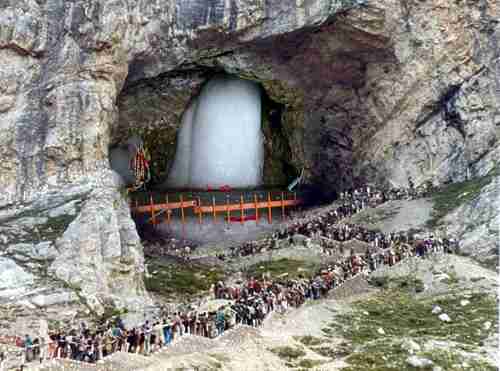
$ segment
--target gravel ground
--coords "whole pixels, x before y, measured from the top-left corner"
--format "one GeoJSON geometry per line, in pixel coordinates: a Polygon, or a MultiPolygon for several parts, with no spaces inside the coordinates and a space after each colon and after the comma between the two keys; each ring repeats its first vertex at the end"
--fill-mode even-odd
{"type": "Polygon", "coordinates": [[[367,209],[362,211],[358,214],[348,220],[349,222],[363,225],[370,228],[378,229],[385,233],[397,232],[412,229],[418,230],[423,228],[427,220],[430,219],[433,205],[429,199],[419,199],[408,201],[391,201],[375,208],[367,209]]]}

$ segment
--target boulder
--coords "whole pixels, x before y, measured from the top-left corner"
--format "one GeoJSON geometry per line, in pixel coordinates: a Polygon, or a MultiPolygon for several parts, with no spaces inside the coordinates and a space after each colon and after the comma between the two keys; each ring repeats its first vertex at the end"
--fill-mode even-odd
{"type": "Polygon", "coordinates": [[[438,317],[441,321],[446,322],[451,322],[451,318],[445,313],[441,313],[438,317]]]}
{"type": "Polygon", "coordinates": [[[411,356],[406,359],[406,362],[411,366],[417,368],[424,369],[433,366],[433,361],[428,359],[416,356],[411,356]]]}
{"type": "Polygon", "coordinates": [[[442,308],[439,306],[435,305],[432,310],[432,314],[438,314],[442,312],[442,308]]]}
{"type": "Polygon", "coordinates": [[[401,345],[402,349],[406,351],[411,354],[413,354],[420,351],[421,349],[420,345],[413,340],[411,339],[405,339],[402,343],[401,345]]]}

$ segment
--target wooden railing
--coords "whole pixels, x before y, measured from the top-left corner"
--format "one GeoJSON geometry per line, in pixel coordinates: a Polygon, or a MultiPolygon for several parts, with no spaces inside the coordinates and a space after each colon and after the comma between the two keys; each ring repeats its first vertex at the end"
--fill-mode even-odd
{"type": "Polygon", "coordinates": [[[280,207],[282,219],[286,219],[286,208],[294,207],[302,203],[294,192],[289,199],[286,199],[285,192],[281,192],[280,196],[278,200],[273,200],[270,192],[267,192],[267,199],[263,201],[259,199],[256,193],[248,193],[246,198],[242,193],[238,203],[231,203],[228,196],[225,203],[217,203],[215,196],[212,196],[210,203],[204,205],[200,197],[195,197],[192,199],[185,199],[182,193],[177,196],[178,201],[170,202],[169,195],[164,196],[165,202],[155,202],[152,195],[149,196],[149,203],[141,205],[137,199],[131,201],[131,210],[136,216],[142,214],[150,214],[148,221],[154,225],[158,225],[163,217],[165,223],[170,224],[173,216],[172,213],[175,210],[180,210],[180,215],[183,225],[186,221],[186,211],[192,211],[198,218],[200,224],[203,224],[203,214],[211,214],[213,223],[217,223],[219,213],[228,223],[238,221],[242,223],[249,220],[254,220],[258,223],[260,219],[260,210],[265,209],[267,216],[268,223],[272,224],[272,209],[280,207]],[[249,210],[254,211],[254,215],[249,216],[245,216],[245,212],[249,210]],[[231,212],[239,212],[239,217],[231,217],[231,212]],[[251,201],[247,201],[250,197],[251,201]]]}

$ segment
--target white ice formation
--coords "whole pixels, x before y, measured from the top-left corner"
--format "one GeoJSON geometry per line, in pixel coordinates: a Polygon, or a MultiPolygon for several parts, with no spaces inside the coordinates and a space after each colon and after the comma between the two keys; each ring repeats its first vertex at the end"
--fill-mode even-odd
{"type": "Polygon", "coordinates": [[[260,186],[262,179],[263,157],[263,142],[261,130],[261,98],[259,86],[253,82],[233,77],[219,76],[210,80],[203,88],[199,96],[191,102],[184,114],[180,131],[178,136],[176,154],[165,185],[174,188],[192,188],[197,189],[216,188],[226,185],[237,188],[260,186]]]}

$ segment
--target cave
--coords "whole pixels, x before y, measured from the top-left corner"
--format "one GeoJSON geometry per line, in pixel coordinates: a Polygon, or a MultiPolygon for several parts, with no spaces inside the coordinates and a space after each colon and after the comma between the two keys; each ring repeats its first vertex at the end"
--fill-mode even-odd
{"type": "MultiPolygon", "coordinates": [[[[124,120],[127,126],[121,127],[120,122],[113,133],[115,138],[110,147],[110,166],[120,174],[125,185],[131,185],[133,176],[128,164],[134,151],[141,145],[146,148],[151,165],[151,178],[142,191],[160,191],[180,189],[199,190],[228,186],[235,188],[285,187],[300,174],[300,170],[292,161],[290,151],[290,142],[284,127],[283,116],[284,106],[271,98],[262,85],[258,82],[217,71],[211,71],[204,74],[204,80],[199,87],[191,92],[185,92],[185,101],[171,121],[154,122],[155,104],[145,108],[146,115],[142,116],[142,125],[128,126],[130,119],[124,120]],[[243,96],[238,102],[238,94],[243,96]]],[[[128,99],[128,91],[124,91],[124,100],[128,99]]],[[[139,105],[147,105],[149,101],[145,100],[139,105]]],[[[159,77],[154,84],[166,77],[159,77]]],[[[165,93],[159,90],[158,95],[165,93]]]]}
{"type": "MultiPolygon", "coordinates": [[[[368,68],[386,70],[393,65],[393,53],[387,39],[366,33],[348,25],[340,18],[321,25],[237,45],[220,38],[218,33],[206,33],[203,48],[214,52],[183,63],[165,72],[156,69],[153,61],[137,59],[130,64],[128,77],[117,100],[118,117],[111,129],[110,153],[128,151],[131,138],[139,138],[148,155],[151,172],[146,186],[132,194],[132,204],[162,203],[165,193],[182,191],[193,192],[192,197],[200,198],[200,191],[214,191],[226,186],[241,190],[285,189],[300,177],[300,200],[307,206],[322,204],[334,200],[339,192],[367,182],[375,174],[383,179],[384,174],[364,165],[364,147],[378,120],[367,108],[368,92],[372,87],[367,82],[368,68]],[[239,82],[251,90],[256,109],[250,114],[246,105],[236,109],[253,117],[251,125],[236,126],[235,119],[225,117],[231,107],[223,103],[228,90],[223,81],[239,82]],[[219,91],[221,102],[210,104],[209,90],[219,91]],[[248,138],[240,134],[252,127],[248,138]],[[248,146],[250,142],[258,145],[252,149],[248,146]],[[228,136],[223,140],[221,133],[228,136]]],[[[276,199],[287,197],[277,194],[276,199]]],[[[201,202],[210,203],[210,198],[201,202]]]]}
{"type": "MultiPolygon", "coordinates": [[[[136,59],[129,67],[129,74],[117,100],[118,117],[111,129],[110,159],[119,151],[126,159],[123,163],[129,162],[138,137],[149,158],[150,172],[147,184],[131,194],[132,204],[145,205],[163,203],[166,194],[173,193],[169,199],[180,203],[179,192],[186,192],[199,205],[211,204],[213,195],[209,193],[227,187],[237,190],[256,191],[258,199],[266,199],[265,190],[278,190],[271,201],[293,197],[281,192],[300,177],[299,198],[305,207],[333,201],[339,192],[364,183],[371,173],[355,172],[359,166],[356,154],[361,152],[375,120],[364,105],[368,65],[387,69],[392,64],[392,54],[387,40],[347,26],[339,19],[319,26],[236,45],[228,44],[216,34],[207,34],[205,49],[215,51],[211,55],[184,63],[166,72],[156,71],[152,61],[136,59]],[[231,93],[231,84],[242,86],[231,93]],[[242,95],[249,99],[247,103],[236,97],[242,95]],[[242,124],[241,117],[249,117],[249,122],[242,124]]],[[[172,218],[178,221],[180,217],[178,211],[172,211],[172,218]]],[[[146,221],[135,218],[140,230],[146,221]]],[[[224,197],[216,193],[217,202],[224,202],[224,197]]],[[[253,201],[246,198],[240,202],[236,196],[232,203],[253,201]]],[[[187,213],[194,223],[198,215],[187,213]]],[[[111,161],[112,168],[120,169],[111,161]]]]}
{"type": "MultiPolygon", "coordinates": [[[[213,202],[237,204],[243,202],[263,202],[268,199],[274,201],[296,198],[301,185],[291,192],[286,188],[301,175],[301,169],[292,161],[290,133],[286,131],[284,116],[285,106],[271,98],[263,85],[257,81],[214,69],[201,71],[184,71],[183,76],[199,76],[198,85],[193,90],[183,89],[183,102],[171,120],[154,121],[158,100],[170,90],[156,90],[150,95],[142,96],[140,101],[142,125],[130,126],[131,115],[119,114],[124,120],[119,122],[114,132],[115,139],[110,147],[109,154],[111,168],[119,174],[125,187],[129,187],[132,206],[162,203],[167,194],[171,202],[180,202],[180,194],[188,205],[193,199],[201,205],[213,202]],[[146,183],[137,189],[133,188],[134,178],[131,162],[139,148],[144,148],[150,167],[150,173],[146,183]]],[[[151,214],[138,215],[133,213],[140,235],[148,239],[155,239],[163,237],[190,237],[199,241],[217,237],[247,238],[255,233],[268,231],[283,221],[284,214],[275,210],[271,217],[265,217],[266,223],[257,223],[258,211],[245,211],[233,210],[230,214],[218,216],[227,223],[216,226],[211,223],[204,223],[203,229],[195,211],[187,208],[181,212],[177,210],[169,210],[168,228],[159,227],[151,230],[151,214]],[[247,219],[244,226],[238,222],[243,216],[247,219]]],[[[167,75],[127,88],[120,99],[130,100],[130,91],[141,94],[152,86],[160,87],[163,79],[171,81],[172,77],[167,75]]],[[[162,210],[155,218],[167,223],[166,216],[162,210]]]]}

